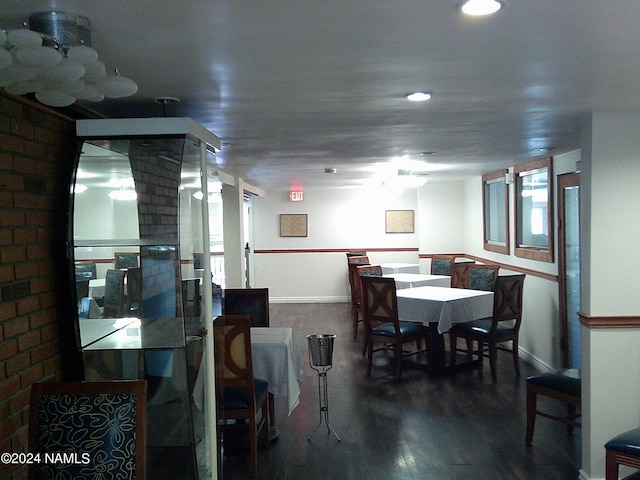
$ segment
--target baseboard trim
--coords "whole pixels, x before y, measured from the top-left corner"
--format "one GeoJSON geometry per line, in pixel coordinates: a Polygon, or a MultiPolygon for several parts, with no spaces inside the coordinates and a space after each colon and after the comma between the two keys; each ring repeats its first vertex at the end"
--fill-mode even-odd
{"type": "Polygon", "coordinates": [[[350,296],[338,296],[332,297],[328,296],[324,297],[274,297],[270,296],[269,301],[272,303],[350,303],[351,301],[350,296]]]}

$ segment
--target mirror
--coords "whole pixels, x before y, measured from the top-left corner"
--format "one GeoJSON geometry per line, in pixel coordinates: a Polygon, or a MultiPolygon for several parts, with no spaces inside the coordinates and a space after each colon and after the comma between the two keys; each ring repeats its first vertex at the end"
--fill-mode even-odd
{"type": "Polygon", "coordinates": [[[484,249],[486,250],[508,255],[510,247],[509,242],[509,214],[508,189],[506,180],[507,170],[503,169],[492,173],[483,175],[482,179],[483,185],[483,205],[484,227],[484,249]]]}
{"type": "Polygon", "coordinates": [[[545,159],[529,162],[514,167],[514,173],[516,177],[516,193],[515,197],[516,215],[516,236],[515,255],[524,258],[548,262],[553,262],[553,248],[552,165],[551,157],[545,159]]]}

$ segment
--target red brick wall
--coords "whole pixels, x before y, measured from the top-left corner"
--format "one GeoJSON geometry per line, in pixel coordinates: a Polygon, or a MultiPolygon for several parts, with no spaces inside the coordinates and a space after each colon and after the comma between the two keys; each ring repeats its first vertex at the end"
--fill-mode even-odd
{"type": "MultiPolygon", "coordinates": [[[[29,395],[31,383],[42,380],[58,380],[77,376],[75,369],[66,367],[73,365],[73,330],[69,324],[67,288],[68,282],[65,244],[69,181],[75,150],[75,126],[73,121],[0,95],[0,453],[27,451],[29,395]]],[[[26,468],[0,464],[0,479],[26,478],[26,468]]]]}

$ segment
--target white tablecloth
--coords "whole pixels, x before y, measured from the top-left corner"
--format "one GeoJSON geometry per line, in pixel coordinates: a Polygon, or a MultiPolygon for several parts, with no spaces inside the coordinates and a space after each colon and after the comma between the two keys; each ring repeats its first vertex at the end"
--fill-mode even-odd
{"type": "Polygon", "coordinates": [[[94,298],[99,298],[104,297],[105,291],[105,279],[103,278],[101,279],[93,279],[89,280],[89,297],[94,298]]]}
{"type": "Polygon", "coordinates": [[[396,273],[392,274],[382,275],[385,277],[394,278],[396,285],[396,289],[401,289],[412,288],[420,286],[428,286],[450,287],[451,281],[451,277],[442,275],[418,274],[412,273],[396,273]]]}
{"type": "Polygon", "coordinates": [[[286,396],[288,400],[288,410],[289,416],[299,403],[300,390],[299,382],[303,372],[303,365],[300,351],[291,328],[256,327],[251,329],[252,359],[253,363],[254,377],[268,381],[269,385],[269,392],[275,395],[286,396]]]}
{"type": "Polygon", "coordinates": [[[420,274],[420,268],[419,264],[407,263],[381,263],[382,271],[383,275],[398,273],[409,273],[420,274]]]}
{"type": "MultiPolygon", "coordinates": [[[[254,377],[267,381],[269,385],[268,391],[273,394],[287,397],[289,416],[299,403],[300,389],[299,381],[303,373],[303,366],[301,354],[291,328],[261,327],[253,327],[251,331],[251,343],[254,377]]],[[[204,378],[205,368],[203,355],[203,363],[198,373],[194,388],[193,396],[196,405],[202,410],[204,403],[204,378]]]]}
{"type": "Polygon", "coordinates": [[[460,323],[490,317],[493,311],[493,292],[456,288],[447,288],[431,286],[422,286],[397,291],[399,320],[423,323],[430,323],[437,322],[438,333],[443,333],[449,330],[453,322],[460,323]]]}

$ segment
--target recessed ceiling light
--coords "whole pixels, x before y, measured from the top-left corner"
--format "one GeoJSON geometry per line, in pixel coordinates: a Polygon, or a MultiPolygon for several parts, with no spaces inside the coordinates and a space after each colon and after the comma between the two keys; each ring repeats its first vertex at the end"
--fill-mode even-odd
{"type": "Polygon", "coordinates": [[[337,169],[335,168],[325,168],[324,171],[324,173],[329,174],[335,174],[337,173],[337,169]]]}
{"type": "Polygon", "coordinates": [[[424,92],[418,91],[420,92],[415,92],[407,94],[405,96],[408,100],[416,102],[420,102],[428,100],[431,98],[431,94],[426,92],[424,92]]]}
{"type": "Polygon", "coordinates": [[[437,153],[434,151],[424,151],[420,153],[420,156],[429,156],[434,155],[437,153]]]}
{"type": "Polygon", "coordinates": [[[494,13],[501,9],[502,5],[503,5],[501,1],[493,0],[468,0],[462,4],[461,9],[462,12],[468,15],[476,16],[480,16],[489,15],[494,13]]]}
{"type": "Polygon", "coordinates": [[[550,146],[546,147],[541,147],[537,150],[542,153],[549,153],[556,149],[554,148],[556,147],[550,146]]]}

